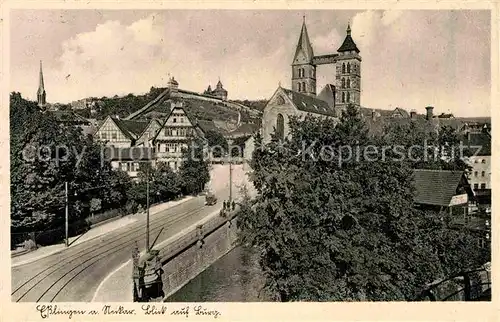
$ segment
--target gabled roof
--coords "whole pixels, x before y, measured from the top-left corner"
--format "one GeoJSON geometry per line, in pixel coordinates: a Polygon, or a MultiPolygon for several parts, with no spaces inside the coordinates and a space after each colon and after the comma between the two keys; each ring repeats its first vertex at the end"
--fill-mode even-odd
{"type": "Polygon", "coordinates": [[[324,115],[328,116],[335,117],[335,111],[329,107],[328,103],[320,99],[287,89],[283,88],[280,88],[284,93],[292,102],[295,107],[299,110],[305,112],[324,115]]]}
{"type": "Polygon", "coordinates": [[[149,123],[149,122],[138,121],[126,120],[119,119],[112,117],[110,117],[122,132],[126,136],[131,139],[137,139],[142,133],[145,129],[149,123]]]}
{"type": "MultiPolygon", "coordinates": [[[[476,155],[481,156],[486,156],[491,155],[491,137],[486,133],[476,133],[472,132],[464,135],[463,140],[463,145],[475,149],[479,149],[476,155]]],[[[475,150],[472,152],[476,152],[475,150]]]]}
{"type": "Polygon", "coordinates": [[[347,34],[345,39],[344,40],[344,41],[340,47],[337,51],[340,52],[355,51],[358,53],[360,52],[356,45],[351,36],[351,32],[350,25],[348,25],[347,30],[347,34]]]}
{"type": "Polygon", "coordinates": [[[402,116],[403,117],[409,117],[409,113],[405,110],[399,107],[397,107],[393,110],[392,114],[395,115],[393,114],[398,114],[402,116]]]}
{"type": "Polygon", "coordinates": [[[314,56],[313,50],[309,39],[306,25],[304,20],[301,31],[293,61],[295,62],[301,51],[302,52],[303,52],[308,62],[312,62],[312,60],[314,56]]]}
{"type": "Polygon", "coordinates": [[[419,204],[442,206],[448,206],[453,196],[457,195],[457,189],[462,180],[465,176],[463,171],[428,170],[420,169],[416,169],[414,172],[414,178],[416,193],[414,201],[419,204]]]}
{"type": "Polygon", "coordinates": [[[326,102],[332,110],[334,108],[335,104],[335,86],[331,84],[326,84],[325,86],[320,92],[317,97],[319,99],[326,102]]]}

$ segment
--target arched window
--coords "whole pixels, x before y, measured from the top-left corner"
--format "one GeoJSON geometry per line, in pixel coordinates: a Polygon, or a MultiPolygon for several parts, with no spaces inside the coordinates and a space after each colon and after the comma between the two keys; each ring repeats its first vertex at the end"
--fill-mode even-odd
{"type": "Polygon", "coordinates": [[[343,63],[342,66],[342,72],[344,75],[345,71],[345,63],[343,63]]]}
{"type": "Polygon", "coordinates": [[[300,67],[298,70],[298,76],[299,78],[303,76],[301,76],[302,70],[300,67]]]}
{"type": "Polygon", "coordinates": [[[345,80],[343,77],[342,80],[341,88],[345,88],[345,80]]]}
{"type": "Polygon", "coordinates": [[[347,79],[347,88],[350,88],[350,79],[347,79]]]}
{"type": "Polygon", "coordinates": [[[346,93],[342,92],[342,103],[345,103],[345,94],[346,93]]]}
{"type": "Polygon", "coordinates": [[[347,73],[350,73],[351,71],[351,67],[349,63],[347,63],[347,73]]]}
{"type": "Polygon", "coordinates": [[[282,114],[278,114],[277,116],[276,127],[276,132],[277,136],[280,140],[284,140],[284,118],[282,114]]]}
{"type": "Polygon", "coordinates": [[[348,91],[347,96],[347,101],[349,104],[350,100],[350,94],[348,91]]]}
{"type": "Polygon", "coordinates": [[[302,83],[298,82],[298,92],[301,92],[301,84],[302,83]]]}
{"type": "Polygon", "coordinates": [[[306,87],[306,83],[304,82],[302,82],[302,91],[305,92],[307,91],[306,87]]]}

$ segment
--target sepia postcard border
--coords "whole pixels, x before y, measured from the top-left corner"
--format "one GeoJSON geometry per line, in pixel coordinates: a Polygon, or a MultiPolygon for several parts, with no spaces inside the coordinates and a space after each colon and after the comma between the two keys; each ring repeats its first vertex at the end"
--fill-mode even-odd
{"type": "MultiPolygon", "coordinates": [[[[4,156],[9,155],[9,92],[10,70],[9,57],[10,51],[9,10],[16,9],[160,9],[283,9],[297,10],[310,9],[441,9],[445,10],[476,9],[491,10],[491,75],[492,79],[491,114],[494,123],[500,118],[499,81],[499,64],[498,60],[499,46],[499,1],[331,1],[145,1],[141,2],[125,1],[90,1],[0,1],[1,9],[0,23],[1,27],[0,36],[2,44],[1,65],[1,77],[2,98],[0,111],[1,115],[1,131],[0,145],[4,156]]],[[[296,321],[300,320],[315,321],[326,320],[330,321],[361,320],[402,321],[406,320],[421,321],[489,321],[500,320],[498,287],[493,287],[492,301],[488,303],[391,303],[384,302],[368,303],[199,303],[207,308],[220,311],[221,315],[215,320],[226,321],[241,321],[245,320],[266,321],[296,321]]],[[[1,316],[5,321],[36,321],[43,320],[36,303],[20,304],[12,303],[10,296],[11,275],[9,243],[10,220],[9,173],[9,158],[4,157],[0,162],[0,218],[2,231],[0,243],[5,252],[1,252],[1,316]]],[[[87,315],[74,315],[70,320],[79,321],[138,321],[161,320],[186,320],[185,316],[146,316],[139,313],[135,315],[119,316],[87,315]]],[[[500,223],[497,218],[492,218],[492,278],[495,282],[499,277],[499,243],[498,232],[500,223]]],[[[61,310],[101,310],[104,303],[56,303],[61,310]]],[[[495,126],[493,126],[493,153],[496,154],[500,144],[495,126]]],[[[492,191],[499,185],[499,171],[492,171],[492,191]]],[[[125,303],[126,308],[133,308],[140,313],[142,303],[125,303]]],[[[44,320],[69,320],[68,315],[54,315],[44,320]]],[[[180,303],[167,303],[170,309],[180,309],[186,304],[180,303]]],[[[189,320],[212,320],[214,317],[190,316],[189,320]]],[[[492,169],[500,169],[500,164],[496,158],[492,158],[492,169]]],[[[497,213],[497,207],[493,205],[493,213],[497,213]]],[[[105,303],[115,305],[120,303],[105,303]]]]}

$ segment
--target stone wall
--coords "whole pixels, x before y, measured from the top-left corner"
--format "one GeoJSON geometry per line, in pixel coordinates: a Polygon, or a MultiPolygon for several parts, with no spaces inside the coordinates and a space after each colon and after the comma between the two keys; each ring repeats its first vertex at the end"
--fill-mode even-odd
{"type": "Polygon", "coordinates": [[[169,297],[185,285],[212,264],[231,250],[236,246],[237,236],[236,217],[227,222],[222,226],[207,236],[204,237],[202,245],[195,243],[177,256],[164,264],[163,268],[164,272],[162,276],[163,290],[165,294],[165,298],[169,297]]]}

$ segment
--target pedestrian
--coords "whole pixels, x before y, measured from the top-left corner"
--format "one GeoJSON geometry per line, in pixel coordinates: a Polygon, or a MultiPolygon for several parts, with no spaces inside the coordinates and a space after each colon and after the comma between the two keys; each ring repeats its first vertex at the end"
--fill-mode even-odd
{"type": "Polygon", "coordinates": [[[235,210],[235,205],[236,205],[234,200],[232,203],[232,210],[235,210]]]}
{"type": "Polygon", "coordinates": [[[223,210],[227,209],[226,208],[226,202],[224,199],[223,204],[223,210]]]}

